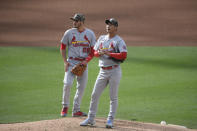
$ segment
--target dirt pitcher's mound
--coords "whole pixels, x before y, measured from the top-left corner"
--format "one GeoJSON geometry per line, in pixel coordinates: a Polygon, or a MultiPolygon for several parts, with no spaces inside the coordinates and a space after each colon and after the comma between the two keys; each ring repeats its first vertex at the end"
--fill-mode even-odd
{"type": "Polygon", "coordinates": [[[20,123],[10,124],[0,124],[0,130],[3,131],[111,131],[109,130],[118,131],[195,131],[186,128],[182,126],[170,125],[164,125],[148,123],[136,122],[132,121],[120,120],[115,120],[113,129],[107,129],[105,128],[105,124],[106,120],[102,118],[97,118],[96,121],[96,125],[94,126],[89,126],[83,127],[79,126],[79,123],[86,118],[67,118],[69,117],[55,120],[48,120],[33,122],[20,123]]]}

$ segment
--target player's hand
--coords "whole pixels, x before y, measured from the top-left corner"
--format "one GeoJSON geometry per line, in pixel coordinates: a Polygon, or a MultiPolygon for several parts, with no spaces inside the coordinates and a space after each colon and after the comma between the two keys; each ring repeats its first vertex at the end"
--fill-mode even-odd
{"type": "Polygon", "coordinates": [[[110,56],[110,52],[106,50],[105,50],[102,52],[106,55],[110,56]]]}
{"type": "Polygon", "coordinates": [[[104,54],[104,50],[100,50],[99,48],[98,52],[99,56],[105,55],[104,54]]]}
{"type": "Polygon", "coordinates": [[[85,60],[81,62],[81,64],[86,65],[87,65],[87,61],[85,60]]]}
{"type": "Polygon", "coordinates": [[[64,63],[65,71],[66,73],[68,70],[69,64],[66,60],[64,63]]]}

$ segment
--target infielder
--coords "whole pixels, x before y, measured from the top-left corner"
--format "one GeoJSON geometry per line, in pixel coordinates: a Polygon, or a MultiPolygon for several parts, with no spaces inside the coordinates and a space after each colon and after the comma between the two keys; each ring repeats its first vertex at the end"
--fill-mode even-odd
{"type": "Polygon", "coordinates": [[[62,103],[63,107],[61,112],[61,116],[64,117],[67,115],[68,110],[69,106],[70,90],[72,86],[74,78],[76,77],[77,81],[76,93],[74,99],[73,103],[72,116],[76,117],[77,116],[87,116],[87,114],[80,111],[80,106],[85,87],[87,82],[88,76],[88,71],[86,67],[86,69],[82,75],[83,76],[75,76],[71,71],[74,66],[80,63],[87,65],[87,63],[91,60],[94,55],[93,47],[94,47],[96,40],[96,39],[95,35],[93,31],[87,28],[85,28],[84,24],[85,18],[83,14],[76,14],[70,19],[73,20],[73,28],[67,30],[64,34],[61,41],[61,46],[60,51],[64,61],[65,69],[65,74],[63,82],[64,82],[63,89],[63,94],[62,103]],[[66,56],[66,48],[68,48],[68,56],[66,56]]]}
{"type": "Polygon", "coordinates": [[[94,50],[95,50],[94,55],[99,58],[99,63],[100,71],[97,77],[92,94],[91,99],[89,111],[87,119],[80,123],[80,126],[94,125],[95,123],[94,119],[96,115],[99,99],[101,94],[108,84],[109,84],[110,94],[110,109],[107,120],[106,127],[107,128],[112,128],[113,126],[113,121],[115,117],[116,112],[118,103],[118,89],[121,77],[121,72],[120,63],[127,58],[127,50],[126,45],[123,39],[117,35],[118,21],[113,18],[112,18],[105,20],[106,26],[107,35],[104,35],[100,36],[95,45],[94,50]]]}

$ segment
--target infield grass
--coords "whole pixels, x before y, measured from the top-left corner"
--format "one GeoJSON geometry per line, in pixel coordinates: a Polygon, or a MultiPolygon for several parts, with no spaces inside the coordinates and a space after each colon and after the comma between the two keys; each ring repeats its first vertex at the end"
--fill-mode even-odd
{"type": "MultiPolygon", "coordinates": [[[[160,121],[164,120],[169,124],[175,124],[187,126],[189,128],[197,128],[197,51],[197,47],[128,47],[128,58],[121,66],[123,75],[121,81],[119,91],[119,104],[116,119],[122,119],[147,122],[160,123],[160,121]]],[[[60,118],[61,102],[64,71],[62,59],[58,48],[52,47],[0,47],[0,123],[10,123],[32,121],[60,118]]],[[[99,70],[98,66],[98,59],[94,58],[89,64],[89,81],[83,97],[81,108],[82,111],[88,112],[89,104],[92,90],[99,70]]],[[[97,115],[99,117],[107,117],[109,109],[109,87],[103,93],[100,99],[99,107],[97,115]]],[[[75,87],[76,83],[75,81],[71,91],[70,107],[68,116],[71,116],[72,103],[76,88],[75,87]]]]}

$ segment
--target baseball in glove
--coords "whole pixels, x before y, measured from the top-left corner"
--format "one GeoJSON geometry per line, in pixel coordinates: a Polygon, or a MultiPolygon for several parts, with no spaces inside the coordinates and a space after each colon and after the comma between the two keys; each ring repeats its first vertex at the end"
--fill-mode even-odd
{"type": "Polygon", "coordinates": [[[76,75],[79,76],[81,76],[86,69],[87,65],[85,65],[80,63],[76,65],[72,68],[71,72],[76,75]]]}

